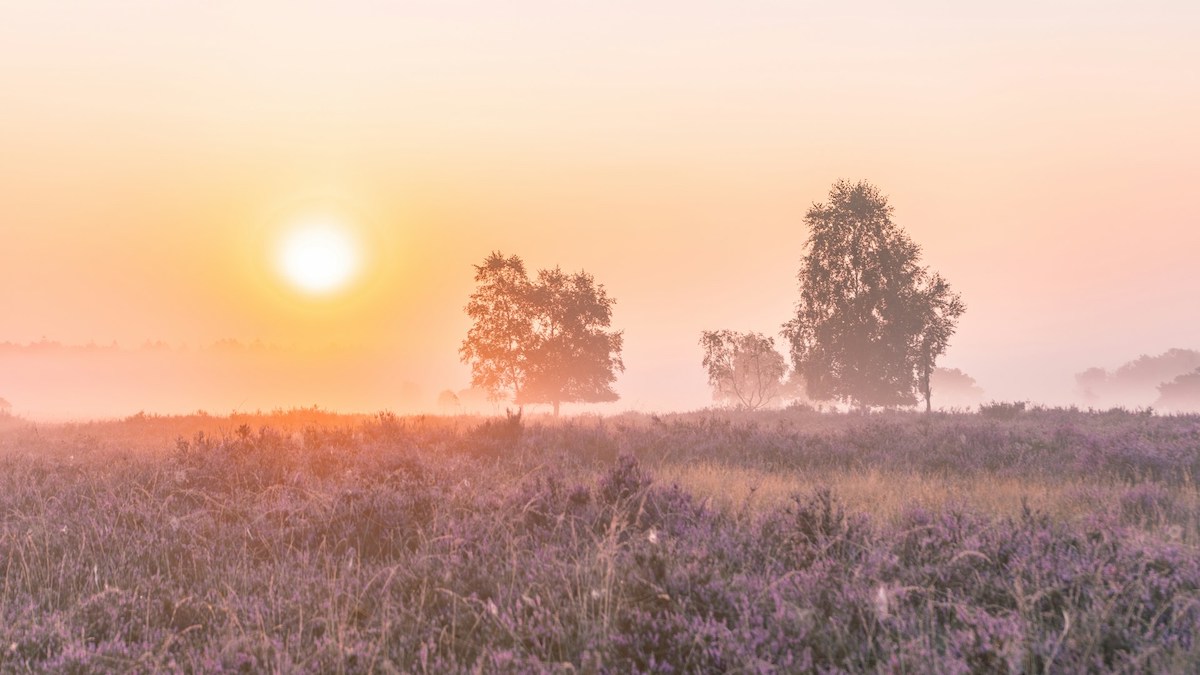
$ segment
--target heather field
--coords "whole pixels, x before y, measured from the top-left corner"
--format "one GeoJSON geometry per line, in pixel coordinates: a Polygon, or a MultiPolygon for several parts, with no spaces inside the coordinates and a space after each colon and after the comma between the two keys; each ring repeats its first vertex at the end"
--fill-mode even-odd
{"type": "Polygon", "coordinates": [[[972,414],[830,414],[804,410],[549,418],[338,416],[315,410],[223,417],[135,417],[112,422],[54,426],[0,419],[0,672],[563,672],[1194,672],[1200,669],[1200,417],[1000,407],[972,414]]]}

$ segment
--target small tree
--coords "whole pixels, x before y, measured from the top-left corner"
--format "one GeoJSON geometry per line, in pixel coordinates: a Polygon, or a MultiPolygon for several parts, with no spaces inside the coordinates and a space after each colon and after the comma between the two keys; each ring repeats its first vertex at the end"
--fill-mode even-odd
{"type": "Polygon", "coordinates": [[[612,401],[618,398],[611,385],[624,366],[620,354],[623,344],[622,332],[608,330],[615,301],[586,271],[567,275],[558,268],[539,271],[536,282],[529,281],[521,258],[493,253],[476,270],[477,289],[465,309],[474,322],[460,349],[461,359],[472,367],[472,384],[488,391],[496,399],[511,397],[517,404],[550,402],[557,417],[562,402],[591,402],[612,401]]]}
{"type": "Polygon", "coordinates": [[[1096,367],[1090,368],[1076,375],[1076,383],[1085,402],[1097,406],[1111,406],[1115,405],[1134,406],[1161,405],[1155,401],[1162,395],[1157,387],[1182,375],[1186,375],[1200,368],[1200,351],[1192,349],[1172,348],[1159,355],[1142,355],[1112,370],[1096,367]]]}
{"type": "Polygon", "coordinates": [[[440,392],[437,399],[437,403],[438,407],[445,411],[457,411],[462,407],[458,396],[451,390],[447,389],[440,392]]]}
{"type": "Polygon", "coordinates": [[[783,326],[783,334],[790,342],[794,367],[805,382],[809,397],[819,400],[841,400],[860,407],[915,404],[915,391],[922,391],[929,406],[929,378],[937,357],[944,352],[964,306],[943,278],[919,265],[920,249],[891,219],[892,209],[884,195],[869,183],[840,181],[832,187],[827,204],[814,204],[805,217],[810,233],[799,276],[801,295],[794,318],[783,326]]]}
{"type": "Polygon", "coordinates": [[[939,398],[944,406],[947,400],[953,405],[973,408],[981,402],[984,392],[982,388],[978,386],[975,379],[960,369],[936,367],[932,371],[930,388],[939,393],[939,398]]]}
{"type": "Polygon", "coordinates": [[[774,339],[755,332],[739,333],[727,330],[703,331],[700,342],[704,350],[702,365],[706,368],[715,399],[734,401],[740,408],[755,410],[779,398],[783,391],[787,367],[783,357],[775,348],[774,339]]]}
{"type": "Polygon", "coordinates": [[[1158,388],[1160,394],[1155,406],[1163,409],[1181,412],[1185,411],[1200,412],[1200,367],[1195,370],[1178,376],[1171,381],[1160,384],[1158,388]]]}
{"type": "Polygon", "coordinates": [[[11,412],[12,408],[11,404],[4,398],[0,397],[0,417],[7,417],[11,416],[11,412]]]}

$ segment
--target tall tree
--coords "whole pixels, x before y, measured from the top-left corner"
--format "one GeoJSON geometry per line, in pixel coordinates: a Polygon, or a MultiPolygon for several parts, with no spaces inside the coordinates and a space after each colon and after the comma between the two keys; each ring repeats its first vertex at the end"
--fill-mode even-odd
{"type": "Polygon", "coordinates": [[[775,348],[774,339],[755,332],[739,333],[727,330],[703,331],[699,344],[705,349],[702,364],[708,372],[708,379],[716,399],[733,401],[739,407],[750,410],[755,410],[782,396],[787,367],[783,357],[775,348]]]}
{"type": "Polygon", "coordinates": [[[920,336],[919,371],[918,388],[924,398],[927,412],[931,411],[931,398],[932,394],[931,377],[934,371],[935,360],[945,352],[949,345],[949,340],[955,331],[957,320],[965,311],[965,307],[959,295],[951,291],[947,282],[936,272],[926,278],[918,297],[924,308],[924,318],[920,336]]]}
{"type": "Polygon", "coordinates": [[[618,396],[612,388],[617,372],[625,369],[620,355],[623,344],[623,332],[609,330],[614,300],[608,296],[604,286],[596,284],[592,275],[582,272],[567,274],[557,267],[552,270],[541,270],[531,293],[534,320],[532,337],[528,347],[528,379],[526,387],[517,398],[517,403],[551,403],[557,417],[562,402],[604,402],[617,400],[618,396]]]}
{"type": "Polygon", "coordinates": [[[473,323],[460,348],[460,358],[471,366],[473,385],[485,390],[494,398],[520,397],[527,374],[527,351],[532,329],[533,317],[531,299],[532,289],[522,260],[516,256],[504,257],[500,252],[493,252],[475,270],[476,291],[471,295],[465,310],[473,323]]]}
{"type": "Polygon", "coordinates": [[[618,400],[612,385],[624,365],[620,355],[623,344],[623,333],[609,329],[614,301],[588,272],[565,273],[559,268],[539,271],[536,281],[530,282],[519,258],[493,253],[477,271],[478,288],[466,308],[474,323],[460,350],[461,357],[472,366],[472,383],[499,398],[511,396],[516,404],[549,403],[558,416],[562,402],[597,402],[618,400]]]}
{"type": "Polygon", "coordinates": [[[944,352],[964,306],[942,277],[919,265],[921,249],[891,219],[893,211],[885,196],[870,183],[839,181],[831,189],[828,203],[814,203],[805,217],[810,233],[800,271],[801,295],[794,318],[784,325],[783,333],[790,342],[793,361],[810,397],[820,400],[839,400],[862,407],[915,404],[918,389],[928,398],[931,389],[928,383],[936,358],[944,352]]]}

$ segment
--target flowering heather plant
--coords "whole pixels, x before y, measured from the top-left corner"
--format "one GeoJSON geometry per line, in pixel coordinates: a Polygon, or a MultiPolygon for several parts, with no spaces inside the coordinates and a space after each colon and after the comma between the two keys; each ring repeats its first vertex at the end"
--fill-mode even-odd
{"type": "Polygon", "coordinates": [[[0,434],[0,548],[6,579],[0,599],[0,672],[789,672],[1190,672],[1200,667],[1200,556],[1196,555],[1198,418],[1030,409],[1007,422],[973,415],[824,415],[807,411],[523,421],[519,436],[465,418],[336,418],[294,427],[288,417],[188,420],[141,418],[115,423],[13,430],[0,434]],[[946,498],[936,509],[910,504],[886,514],[869,506],[897,485],[886,481],[853,501],[821,483],[821,476],[853,473],[933,477],[985,488],[998,480],[1071,482],[1062,511],[988,509],[946,498]],[[668,484],[655,476],[698,463],[816,477],[787,500],[720,507],[685,484],[668,484]]]}

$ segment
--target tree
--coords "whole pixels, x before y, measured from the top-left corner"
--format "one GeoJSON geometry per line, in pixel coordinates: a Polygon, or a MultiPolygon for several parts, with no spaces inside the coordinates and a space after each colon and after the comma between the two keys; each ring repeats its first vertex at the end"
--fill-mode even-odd
{"type": "Polygon", "coordinates": [[[794,318],[784,325],[783,334],[790,342],[795,371],[805,380],[808,396],[820,400],[839,400],[862,407],[915,404],[917,391],[923,394],[929,409],[930,379],[937,357],[944,353],[965,306],[941,276],[919,265],[921,249],[891,219],[893,210],[880,190],[868,183],[839,181],[832,186],[827,204],[815,203],[804,218],[810,232],[800,272],[801,295],[794,318]]]}
{"type": "Polygon", "coordinates": [[[474,322],[460,349],[461,359],[472,367],[472,384],[488,391],[495,399],[511,397],[516,404],[550,403],[557,417],[562,402],[597,402],[618,400],[612,386],[617,372],[625,370],[620,354],[623,344],[622,332],[609,330],[614,299],[587,272],[565,273],[559,268],[539,271],[536,281],[530,282],[520,257],[506,257],[498,253],[492,253],[476,271],[477,288],[465,309],[474,322]]]}
{"type": "Polygon", "coordinates": [[[947,399],[953,405],[972,408],[981,402],[984,392],[982,388],[978,386],[975,379],[960,369],[936,367],[931,374],[931,389],[938,392],[943,406],[947,405],[947,399]]]}
{"type": "Polygon", "coordinates": [[[532,331],[532,308],[529,301],[531,288],[523,263],[517,255],[506,258],[498,252],[494,252],[476,269],[475,280],[478,288],[471,296],[465,309],[473,324],[460,348],[460,358],[471,366],[472,384],[487,391],[495,399],[505,398],[510,392],[513,397],[519,397],[523,389],[526,375],[526,352],[532,331]]]}
{"type": "Polygon", "coordinates": [[[437,403],[438,407],[445,411],[460,411],[461,405],[459,398],[452,390],[447,389],[440,392],[437,398],[437,403]]]}
{"type": "Polygon", "coordinates": [[[1103,389],[1109,377],[1108,371],[1103,368],[1097,367],[1092,367],[1075,375],[1076,383],[1085,402],[1092,403],[1097,402],[1100,397],[1098,391],[1103,389]]]}
{"type": "Polygon", "coordinates": [[[784,384],[783,380],[787,367],[783,357],[775,348],[774,339],[755,332],[739,333],[727,330],[703,332],[699,343],[704,349],[703,365],[707,370],[709,383],[713,387],[714,399],[735,401],[738,406],[750,410],[755,410],[779,398],[783,391],[784,384]]]}
{"type": "Polygon", "coordinates": [[[1152,356],[1144,354],[1111,371],[1095,366],[1075,375],[1077,385],[1086,402],[1098,406],[1124,405],[1133,406],[1160,405],[1154,402],[1161,393],[1156,388],[1162,384],[1200,368],[1200,350],[1173,348],[1161,354],[1152,356]]]}
{"type": "Polygon", "coordinates": [[[602,286],[596,284],[592,275],[582,272],[567,274],[557,267],[552,270],[541,270],[530,294],[533,317],[533,333],[527,349],[527,380],[525,389],[517,399],[517,403],[551,403],[556,417],[563,401],[604,402],[617,400],[618,396],[611,387],[616,378],[615,372],[625,370],[620,355],[623,344],[623,332],[606,330],[610,326],[613,301],[602,286]]]}
{"type": "Polygon", "coordinates": [[[954,334],[957,320],[966,310],[959,295],[951,291],[947,282],[939,274],[935,273],[928,277],[918,295],[920,307],[924,312],[920,336],[919,389],[924,397],[927,412],[931,411],[931,376],[934,370],[934,363],[937,357],[944,354],[949,345],[949,339],[954,334]]]}
{"type": "Polygon", "coordinates": [[[1155,405],[1163,409],[1179,412],[1190,411],[1195,412],[1200,411],[1200,367],[1191,372],[1179,375],[1172,380],[1158,385],[1159,397],[1155,405]]]}

